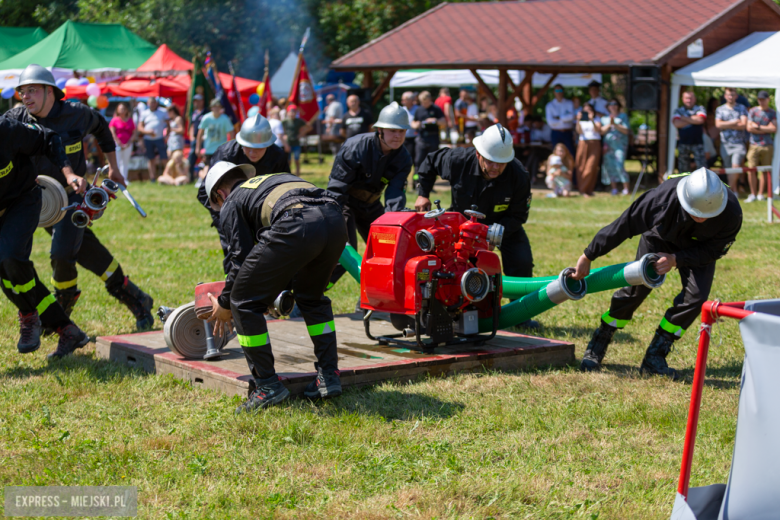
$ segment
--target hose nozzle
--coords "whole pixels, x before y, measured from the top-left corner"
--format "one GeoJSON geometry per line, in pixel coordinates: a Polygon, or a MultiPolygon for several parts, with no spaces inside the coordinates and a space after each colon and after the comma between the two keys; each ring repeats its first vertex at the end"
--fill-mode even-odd
{"type": "Polygon", "coordinates": [[[627,283],[633,286],[643,285],[651,289],[657,288],[664,284],[666,274],[660,276],[654,268],[654,264],[659,258],[658,254],[651,253],[645,255],[638,260],[627,265],[624,269],[624,277],[627,283]]]}
{"type": "Polygon", "coordinates": [[[576,301],[582,299],[587,293],[587,284],[585,280],[574,280],[571,276],[576,272],[574,268],[568,267],[561,272],[557,280],[549,283],[546,287],[546,293],[549,300],[556,304],[562,303],[568,300],[572,300],[576,301]]]}

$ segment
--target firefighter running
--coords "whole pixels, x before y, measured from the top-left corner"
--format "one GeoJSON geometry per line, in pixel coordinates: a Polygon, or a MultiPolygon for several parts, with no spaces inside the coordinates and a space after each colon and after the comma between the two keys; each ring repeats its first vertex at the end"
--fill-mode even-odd
{"type": "MultiPolygon", "coordinates": [[[[327,190],[342,206],[350,244],[357,249],[357,232],[366,241],[371,224],[386,211],[402,211],[406,204],[405,184],[412,167],[412,160],[404,145],[406,130],[410,129],[407,112],[394,101],[382,110],[375,125],[377,132],[357,135],[345,141],[335,159],[330,176],[327,190]],[[383,192],[385,193],[385,207],[379,202],[383,192]]],[[[330,286],[334,283],[347,271],[339,264],[332,275],[330,286]]]]}
{"type": "MultiPolygon", "coordinates": [[[[88,133],[95,136],[109,163],[109,177],[118,184],[126,185],[116,163],[115,144],[107,123],[100,113],[82,104],[63,101],[64,93],[56,85],[53,75],[43,67],[32,64],[22,72],[17,89],[25,106],[7,111],[4,117],[26,123],[39,125],[58,134],[76,175],[83,178],[86,173],[86,158],[81,144],[88,133]]],[[[56,299],[69,317],[79,297],[77,263],[102,279],[108,292],[126,306],[135,316],[137,329],[148,329],[155,323],[151,311],[154,300],[130,281],[117,261],[89,228],[78,228],[70,221],[74,210],[70,210],[61,221],[46,230],[52,237],[51,253],[52,277],[56,299]]],[[[33,165],[37,175],[46,175],[56,179],[67,189],[69,204],[82,203],[83,195],[74,191],[60,170],[46,157],[33,158],[33,165]]],[[[46,332],[54,332],[48,326],[46,332]]]]}
{"type": "Polygon", "coordinates": [[[34,233],[40,216],[42,200],[41,188],[36,184],[36,173],[31,160],[32,156],[45,155],[56,167],[67,183],[72,185],[76,193],[83,193],[86,187],[84,179],[74,174],[57,133],[0,117],[0,228],[0,284],[8,299],[19,309],[20,333],[17,349],[22,354],[34,352],[40,348],[40,337],[43,326],[49,327],[60,336],[56,350],[48,357],[60,358],[85,345],[90,339],[74,324],[38,277],[30,257],[34,233]]]}
{"type": "MultiPolygon", "coordinates": [[[[212,156],[210,167],[221,161],[226,161],[237,165],[250,164],[255,168],[256,175],[263,175],[271,173],[281,173],[290,171],[287,155],[282,148],[274,144],[276,138],[267,119],[258,113],[244,121],[238,134],[235,139],[221,145],[212,156]]],[[[211,213],[212,225],[218,231],[223,252],[226,258],[228,243],[220,230],[219,221],[219,212],[211,209],[204,182],[197,192],[198,201],[211,213]]],[[[223,265],[226,275],[229,270],[229,265],[225,261],[223,265]]]]}
{"type": "Polygon", "coordinates": [[[253,165],[236,165],[224,161],[216,164],[209,170],[205,183],[212,207],[220,212],[221,230],[229,245],[228,260],[229,270],[223,292],[220,296],[210,295],[213,307],[211,321],[215,321],[215,334],[227,334],[232,319],[256,386],[247,400],[236,412],[251,411],[279,403],[290,395],[275,373],[274,360],[264,315],[289,283],[315,348],[317,378],[305,388],[304,395],[311,398],[341,395],[334,319],[330,301],[324,294],[330,276],[342,252],[347,236],[340,206],[325,191],[289,173],[271,174],[254,177],[253,165]]]}
{"type": "MultiPolygon", "coordinates": [[[[716,261],[725,255],[734,242],[742,224],[742,212],[736,195],[710,170],[701,168],[692,173],[675,175],[658,187],[643,194],[614,222],[600,230],[578,260],[574,279],[580,280],[589,274],[591,262],[608,253],[632,236],[641,235],[637,253],[637,259],[648,253],[656,253],[660,257],[654,266],[658,274],[665,274],[676,266],[680,273],[682,288],[660,322],[639,369],[643,373],[662,375],[677,379],[680,375],[666,363],[666,358],[672,349],[674,341],[680,338],[695,320],[709,295],[715,273],[716,261]]],[[[580,368],[584,371],[599,370],[609,344],[615,332],[625,327],[652,289],[643,286],[622,288],[613,294],[609,311],[602,316],[600,327],[595,331],[584,355],[580,368]]]]}
{"type": "MultiPolygon", "coordinates": [[[[482,223],[489,225],[497,223],[504,227],[504,235],[500,246],[504,273],[509,276],[520,277],[533,277],[533,257],[530,243],[523,227],[528,218],[531,201],[531,178],[524,166],[515,157],[512,136],[499,123],[487,129],[482,135],[473,140],[475,150],[464,148],[446,148],[430,153],[421,164],[418,173],[418,197],[415,203],[415,211],[427,211],[431,209],[430,193],[438,176],[450,182],[452,189],[452,205],[448,210],[462,212],[476,206],[478,211],[486,215],[482,223]]],[[[540,328],[539,322],[529,319],[518,326],[536,329],[540,328]]]]}

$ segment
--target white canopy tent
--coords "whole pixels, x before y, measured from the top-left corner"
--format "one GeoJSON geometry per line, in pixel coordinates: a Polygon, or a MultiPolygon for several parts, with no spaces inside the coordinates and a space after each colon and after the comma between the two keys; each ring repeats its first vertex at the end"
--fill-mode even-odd
{"type": "MultiPolygon", "coordinates": [[[[474,85],[478,83],[473,74],[468,70],[457,69],[453,70],[419,69],[415,70],[401,70],[396,72],[390,83],[390,88],[400,88],[429,86],[446,87],[459,87],[465,85],[474,85]]],[[[566,87],[584,87],[594,80],[601,82],[601,74],[559,74],[554,81],[566,87]]],[[[498,85],[499,75],[498,70],[477,70],[480,76],[487,85],[498,85]]],[[[535,73],[532,79],[533,86],[538,88],[544,86],[550,78],[550,74],[535,73]]],[[[524,71],[509,71],[510,79],[517,85],[522,81],[525,75],[524,71]]]]}
{"type": "MultiPolygon", "coordinates": [[[[780,32],[755,32],[732,44],[675,72],[672,77],[671,110],[672,115],[679,105],[680,94],[682,85],[691,86],[775,89],[775,101],[780,100],[780,68],[771,65],[780,53],[780,32]]],[[[670,116],[669,124],[668,173],[672,173],[674,169],[675,142],[677,133],[670,116]]],[[[772,164],[772,186],[777,187],[780,175],[780,156],[776,148],[772,164]]],[[[768,212],[770,223],[772,219],[771,200],[771,192],[768,201],[768,212]]]]}

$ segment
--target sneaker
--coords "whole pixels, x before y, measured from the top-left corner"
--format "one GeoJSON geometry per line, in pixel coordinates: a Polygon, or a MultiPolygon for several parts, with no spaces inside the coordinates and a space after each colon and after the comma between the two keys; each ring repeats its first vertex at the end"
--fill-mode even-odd
{"type": "Polygon", "coordinates": [[[755,201],[756,201],[756,196],[752,194],[750,194],[745,200],[744,202],[747,203],[751,203],[755,201]]]}
{"type": "Polygon", "coordinates": [[[602,321],[600,327],[593,333],[580,366],[580,370],[584,372],[600,371],[602,362],[611,341],[617,328],[607,324],[602,321]]]}
{"type": "Polygon", "coordinates": [[[338,370],[331,374],[325,375],[317,363],[314,364],[317,371],[317,377],[304,389],[304,395],[309,399],[335,397],[342,394],[342,388],[339,376],[340,374],[338,370]]]}
{"type": "Polygon", "coordinates": [[[47,356],[51,359],[58,359],[66,356],[72,353],[77,349],[81,348],[89,342],[89,337],[74,324],[70,324],[56,330],[60,337],[56,350],[47,356]]]}
{"type": "Polygon", "coordinates": [[[20,338],[17,345],[18,352],[23,354],[35,352],[40,348],[40,338],[42,330],[42,325],[38,313],[34,311],[26,315],[19,312],[20,330],[20,338]]]}
{"type": "Polygon", "coordinates": [[[611,195],[614,196],[618,195],[619,194],[619,190],[617,189],[612,189],[611,191],[611,195]]]}
{"type": "Polygon", "coordinates": [[[203,185],[203,179],[198,179],[195,183],[194,187],[198,189],[203,185]]]}
{"type": "Polygon", "coordinates": [[[248,400],[236,409],[236,414],[244,412],[251,412],[269,407],[280,403],[289,397],[290,392],[279,379],[277,374],[267,379],[261,380],[255,380],[255,389],[249,395],[248,400]]]}
{"type": "Polygon", "coordinates": [[[629,190],[627,189],[623,189],[621,193],[624,196],[629,195],[629,190]]]}
{"type": "Polygon", "coordinates": [[[558,197],[556,193],[552,192],[554,193],[549,193],[545,196],[548,198],[556,198],[558,197]]]}
{"type": "Polygon", "coordinates": [[[759,201],[764,201],[765,199],[765,198],[763,194],[760,194],[756,196],[756,200],[759,201]]]}
{"type": "Polygon", "coordinates": [[[666,361],[668,354],[672,351],[674,340],[657,331],[650,345],[647,350],[640,367],[640,374],[660,375],[669,377],[673,380],[678,380],[680,376],[677,371],[669,367],[666,361]]]}

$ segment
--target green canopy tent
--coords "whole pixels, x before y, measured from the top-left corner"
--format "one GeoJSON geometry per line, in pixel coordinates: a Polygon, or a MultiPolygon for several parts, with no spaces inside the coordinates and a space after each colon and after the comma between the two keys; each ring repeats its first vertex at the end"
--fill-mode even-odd
{"type": "Polygon", "coordinates": [[[120,24],[92,24],[67,21],[47,37],[37,43],[0,63],[0,71],[23,69],[28,65],[33,63],[49,68],[54,68],[91,71],[114,70],[134,70],[151,57],[157,47],[136,35],[120,24]]]}
{"type": "Polygon", "coordinates": [[[5,60],[34,45],[47,37],[48,33],[40,27],[0,27],[0,61],[5,60]]]}

